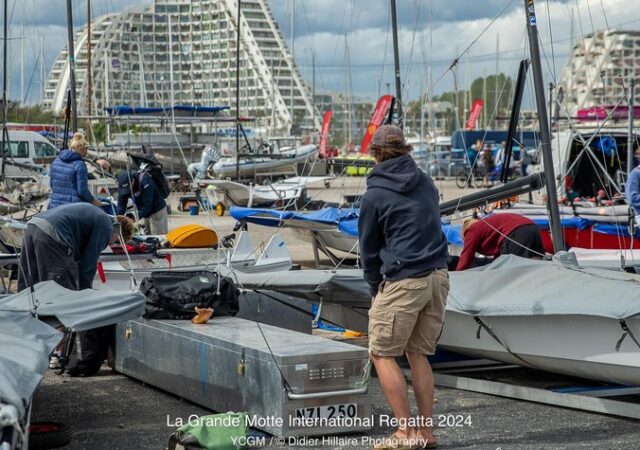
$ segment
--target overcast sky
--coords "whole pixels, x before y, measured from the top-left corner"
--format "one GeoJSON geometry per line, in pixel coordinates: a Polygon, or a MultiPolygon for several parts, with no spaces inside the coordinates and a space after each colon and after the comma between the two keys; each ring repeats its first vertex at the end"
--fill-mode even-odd
{"type": "MultiPolygon", "coordinates": [[[[527,55],[523,0],[398,0],[401,69],[404,99],[414,99],[429,86],[428,74],[431,67],[434,94],[453,89],[454,74],[447,69],[456,56],[466,50],[455,71],[459,89],[463,89],[476,77],[495,73],[497,64],[500,72],[515,76],[519,59],[527,55]]],[[[312,57],[316,62],[316,90],[346,91],[347,62],[349,62],[352,94],[374,99],[389,84],[393,90],[393,57],[390,26],[390,0],[295,0],[295,59],[304,77],[311,83],[312,57]]],[[[538,0],[536,4],[543,51],[545,76],[549,80],[559,76],[570,49],[571,29],[576,38],[596,30],[609,28],[640,30],[640,0],[538,0]]],[[[24,35],[24,83],[30,102],[37,102],[40,96],[39,67],[40,39],[44,40],[46,72],[66,41],[66,27],[65,0],[9,0],[11,45],[9,54],[10,78],[10,99],[20,96],[20,36],[24,35]]],[[[288,43],[291,35],[291,0],[267,0],[288,43]]],[[[93,0],[93,17],[152,1],[120,0],[93,0]]],[[[86,24],[86,0],[73,0],[75,27],[86,24]]]]}

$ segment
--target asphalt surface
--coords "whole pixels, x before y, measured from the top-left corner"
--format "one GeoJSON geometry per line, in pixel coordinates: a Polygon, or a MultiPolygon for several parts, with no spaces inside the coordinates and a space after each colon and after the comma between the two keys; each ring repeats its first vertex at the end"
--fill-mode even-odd
{"type": "MultiPolygon", "coordinates": [[[[578,449],[582,448],[615,449],[636,449],[640,447],[640,421],[631,420],[577,411],[446,388],[436,388],[435,423],[457,420],[462,426],[438,426],[435,430],[440,449],[578,449]]],[[[175,427],[168,425],[177,418],[187,419],[192,414],[200,415],[211,414],[208,410],[122,375],[115,374],[105,367],[98,376],[90,378],[66,378],[49,371],[35,394],[32,421],[52,420],[65,423],[75,432],[72,444],[64,448],[97,450],[106,449],[164,449],[175,427]]],[[[267,445],[271,449],[314,448],[330,449],[335,448],[367,449],[369,440],[384,437],[392,432],[392,428],[379,426],[379,415],[389,415],[390,411],[375,378],[371,380],[371,397],[377,426],[366,433],[328,437],[323,446],[322,437],[291,441],[285,445],[267,445]]]]}
{"type": "MultiPolygon", "coordinates": [[[[572,449],[587,448],[610,449],[640,449],[640,421],[583,412],[447,388],[436,388],[435,423],[461,422],[461,426],[438,426],[435,431],[440,449],[572,449]]],[[[54,420],[64,423],[74,431],[73,443],[66,449],[155,449],[164,449],[171,434],[176,428],[170,424],[177,418],[209,414],[208,410],[112,371],[105,367],[98,376],[89,378],[64,378],[49,371],[34,395],[32,421],[54,420]]],[[[390,411],[377,382],[373,377],[370,388],[376,427],[366,433],[328,438],[333,440],[294,440],[284,445],[268,445],[267,448],[321,448],[325,449],[338,448],[363,449],[370,448],[370,440],[386,436],[393,431],[390,427],[380,426],[380,415],[389,415],[390,411]]],[[[275,231],[282,235],[295,262],[308,267],[312,262],[311,247],[291,230],[249,227],[254,244],[265,242],[275,231]]],[[[340,201],[343,194],[355,194],[364,190],[364,178],[348,178],[334,181],[332,189],[309,189],[309,196],[328,201],[340,201]]],[[[190,216],[177,214],[170,218],[170,226],[196,222],[215,226],[220,235],[231,233],[235,222],[231,217],[190,216]]],[[[467,193],[456,188],[452,182],[436,182],[444,200],[467,193]]],[[[178,201],[174,198],[174,212],[178,201]]]]}

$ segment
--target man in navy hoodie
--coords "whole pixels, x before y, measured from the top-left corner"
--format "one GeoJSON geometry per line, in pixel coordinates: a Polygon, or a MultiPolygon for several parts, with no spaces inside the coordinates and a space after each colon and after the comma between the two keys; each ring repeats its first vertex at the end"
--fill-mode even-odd
{"type": "Polygon", "coordinates": [[[143,220],[145,234],[150,235],[162,235],[168,233],[168,215],[166,202],[154,180],[151,175],[144,170],[131,172],[123,171],[118,175],[118,199],[116,212],[120,215],[125,214],[129,198],[132,198],[138,212],[139,217],[143,220]]]}
{"type": "MultiPolygon", "coordinates": [[[[129,220],[121,216],[115,217],[108,215],[100,209],[86,203],[73,203],[50,209],[32,218],[28,223],[20,255],[18,285],[19,291],[39,282],[51,280],[68,289],[75,290],[91,289],[97,269],[97,265],[101,252],[112,242],[117,242],[120,234],[126,243],[131,237],[133,227],[129,220]]],[[[67,368],[67,373],[73,376],[87,376],[97,373],[106,354],[112,327],[104,327],[78,333],[78,358],[72,366],[67,368]]],[[[55,365],[57,361],[52,358],[51,364],[55,365]]]]}
{"type": "Polygon", "coordinates": [[[434,353],[443,325],[449,282],[447,270],[447,240],[441,229],[438,193],[430,177],[418,168],[410,154],[411,146],[406,144],[402,130],[395,125],[384,125],[375,132],[369,149],[377,164],[367,178],[367,190],[361,201],[359,221],[359,234],[360,254],[365,278],[369,285],[372,297],[372,305],[369,311],[369,351],[383,390],[400,425],[396,432],[378,448],[435,448],[435,441],[430,423],[433,410],[434,386],[433,375],[426,356],[434,353]],[[412,373],[412,384],[420,414],[419,418],[411,418],[407,387],[404,376],[395,359],[403,354],[408,358],[412,373]]]}

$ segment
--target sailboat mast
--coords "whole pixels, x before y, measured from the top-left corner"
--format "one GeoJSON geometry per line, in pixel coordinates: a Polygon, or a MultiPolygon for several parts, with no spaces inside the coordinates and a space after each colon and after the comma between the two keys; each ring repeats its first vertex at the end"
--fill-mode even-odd
{"type": "MultiPolygon", "coordinates": [[[[496,35],[496,60],[495,73],[493,82],[494,104],[494,111],[496,111],[496,116],[499,114],[499,97],[498,80],[501,80],[499,69],[500,67],[500,46],[499,44],[500,40],[500,36],[498,32],[496,35]]],[[[494,126],[495,129],[499,128],[497,119],[496,117],[494,126]]]]}
{"type": "Polygon", "coordinates": [[[8,140],[7,117],[8,112],[7,85],[7,70],[8,66],[7,63],[8,41],[7,31],[8,29],[8,13],[7,0],[4,0],[3,7],[4,18],[3,31],[3,74],[2,113],[2,140],[1,163],[1,181],[4,182],[5,176],[5,157],[8,146],[8,140]]]}
{"type": "Polygon", "coordinates": [[[315,123],[316,118],[315,113],[316,109],[315,104],[316,84],[316,80],[315,75],[316,75],[315,64],[315,55],[316,54],[312,53],[312,104],[313,102],[312,109],[312,126],[314,130],[316,127],[316,121],[315,123]]]}
{"type": "Polygon", "coordinates": [[[420,147],[424,146],[424,122],[425,118],[424,109],[425,104],[424,81],[424,76],[422,76],[421,88],[420,97],[419,95],[420,103],[420,147]]]}
{"type": "Polygon", "coordinates": [[[41,102],[42,103],[44,102],[46,91],[45,66],[44,40],[44,36],[40,35],[40,74],[41,102]]]}
{"type": "MultiPolygon", "coordinates": [[[[103,64],[104,62],[104,86],[103,90],[104,100],[104,107],[110,106],[109,78],[109,72],[111,65],[109,60],[109,56],[105,48],[103,64]]],[[[110,135],[110,120],[106,120],[105,133],[105,145],[108,144],[110,135]]],[[[164,101],[162,105],[164,108],[164,101]]]]}
{"type": "Polygon", "coordinates": [[[24,24],[22,24],[21,29],[21,34],[20,41],[21,39],[20,54],[20,95],[19,102],[21,105],[25,103],[24,94],[24,42],[25,38],[24,29],[24,24]]]}
{"type": "Polygon", "coordinates": [[[395,86],[396,86],[397,111],[400,129],[404,127],[404,119],[402,107],[401,85],[398,41],[397,24],[396,0],[391,0],[391,8],[392,30],[394,54],[395,86]]]}
{"type": "Polygon", "coordinates": [[[291,88],[290,93],[290,107],[291,123],[290,134],[291,132],[295,121],[294,114],[294,63],[295,41],[295,0],[291,0],[291,35],[290,39],[291,55],[291,69],[290,76],[291,74],[290,83],[291,88]]]}
{"type": "Polygon", "coordinates": [[[542,153],[547,191],[547,206],[550,217],[550,228],[555,252],[565,250],[564,240],[561,228],[553,161],[552,157],[550,133],[545,96],[545,88],[542,75],[540,54],[538,40],[537,20],[534,5],[534,0],[524,0],[524,4],[526,15],[531,60],[531,64],[537,108],[540,133],[540,142],[542,153]]]}
{"type": "Polygon", "coordinates": [[[634,136],[634,124],[635,112],[634,108],[635,92],[635,79],[631,78],[629,85],[628,108],[628,134],[627,157],[627,177],[633,168],[633,163],[634,145],[635,141],[634,136]]]}
{"type": "MultiPolygon", "coordinates": [[[[87,5],[87,101],[86,114],[90,117],[92,114],[92,39],[91,6],[91,0],[87,0],[87,5]]],[[[93,132],[90,118],[89,118],[88,135],[89,142],[93,142],[93,132]]]]}
{"type": "Polygon", "coordinates": [[[171,123],[171,129],[172,133],[176,133],[175,122],[175,112],[174,105],[175,107],[174,86],[173,57],[173,32],[171,20],[171,15],[168,15],[168,31],[169,53],[169,72],[170,92],[171,123]]]}
{"type": "Polygon", "coordinates": [[[76,93],[75,62],[74,36],[73,33],[73,23],[72,0],[67,0],[67,20],[68,42],[68,54],[70,77],[71,106],[72,120],[72,129],[75,133],[78,129],[76,93]]]}
{"type": "Polygon", "coordinates": [[[242,1],[238,0],[237,9],[237,25],[236,54],[236,180],[240,180],[239,169],[240,139],[240,72],[240,55],[241,23],[241,5],[242,1]]]}

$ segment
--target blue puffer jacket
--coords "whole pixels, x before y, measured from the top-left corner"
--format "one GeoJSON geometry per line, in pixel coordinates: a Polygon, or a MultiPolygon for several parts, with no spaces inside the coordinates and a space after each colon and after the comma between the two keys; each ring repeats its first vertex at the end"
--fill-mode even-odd
{"type": "Polygon", "coordinates": [[[88,188],[88,175],[86,166],[80,154],[70,150],[66,149],[60,152],[58,156],[53,162],[50,169],[50,183],[52,192],[49,207],[51,209],[64,204],[83,202],[91,203],[94,199],[88,188]]]}

